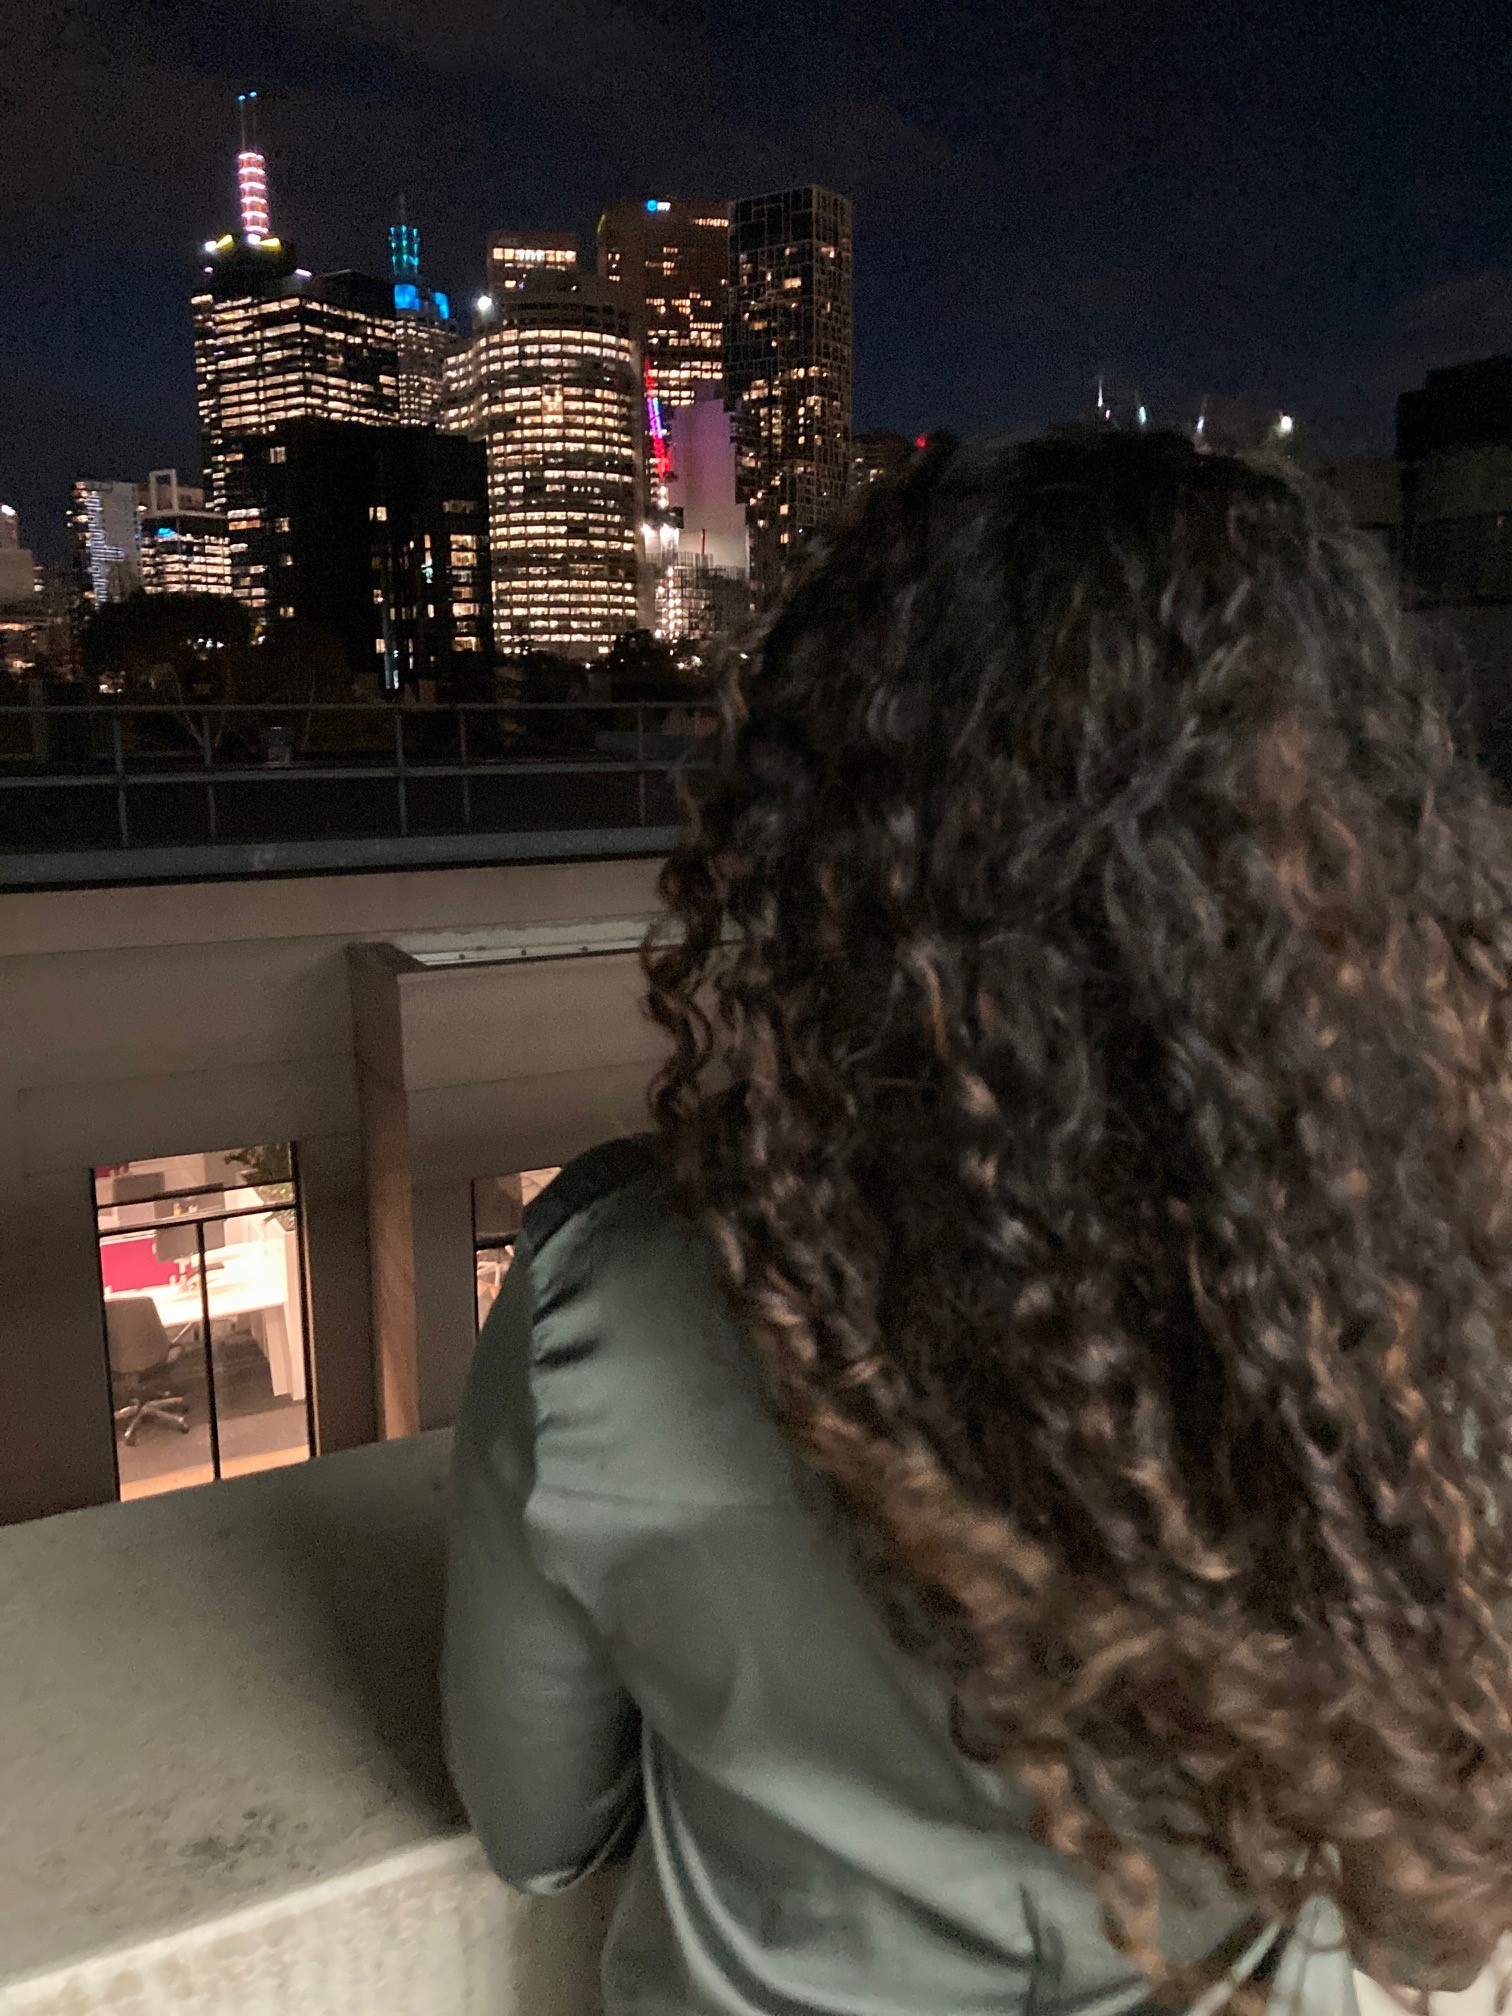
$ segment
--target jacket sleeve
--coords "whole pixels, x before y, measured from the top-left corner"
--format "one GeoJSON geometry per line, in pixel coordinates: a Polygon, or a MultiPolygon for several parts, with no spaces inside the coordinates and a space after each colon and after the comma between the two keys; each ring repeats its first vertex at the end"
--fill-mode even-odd
{"type": "Polygon", "coordinates": [[[593,1621],[572,1596],[544,1573],[532,1551],[527,1512],[536,1472],[536,1426],[531,1387],[532,1312],[528,1241],[523,1238],[480,1339],[454,1444],[442,1687],[448,1762],[458,1792],[494,1870],[512,1887],[530,1894],[556,1893],[630,1854],[642,1816],[638,1711],[619,1679],[593,1621]]]}

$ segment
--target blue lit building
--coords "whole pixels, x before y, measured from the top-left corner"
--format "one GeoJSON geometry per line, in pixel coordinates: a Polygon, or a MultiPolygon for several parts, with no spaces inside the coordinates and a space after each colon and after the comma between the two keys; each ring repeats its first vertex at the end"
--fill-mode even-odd
{"type": "Polygon", "coordinates": [[[439,417],[444,359],[466,339],[454,325],[449,295],[426,286],[421,277],[419,229],[405,220],[401,201],[400,220],[389,229],[393,309],[396,326],[399,422],[408,425],[434,425],[439,417]]]}
{"type": "Polygon", "coordinates": [[[232,592],[229,538],[225,516],[207,508],[203,489],[180,483],[176,469],[151,471],[142,496],[139,524],[142,587],[147,594],[195,594],[229,596],[232,592]]]}

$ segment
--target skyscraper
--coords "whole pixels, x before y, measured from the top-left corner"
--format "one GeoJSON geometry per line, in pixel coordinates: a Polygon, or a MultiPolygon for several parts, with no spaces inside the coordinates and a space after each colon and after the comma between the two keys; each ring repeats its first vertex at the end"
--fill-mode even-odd
{"type": "Polygon", "coordinates": [[[406,221],[402,197],[399,221],[389,230],[390,258],[396,331],[399,417],[401,424],[434,425],[440,410],[444,360],[464,339],[454,326],[449,295],[426,285],[421,276],[419,229],[406,221]]]}
{"type": "Polygon", "coordinates": [[[741,487],[752,534],[752,566],[759,600],[770,598],[809,537],[832,522],[844,505],[850,473],[853,339],[851,202],[841,195],[813,186],[736,202],[731,233],[731,309],[726,346],[726,383],[736,408],[741,487]]]}
{"type": "Polygon", "coordinates": [[[302,418],[245,444],[248,483],[265,502],[262,523],[248,538],[248,551],[267,587],[267,618],[321,633],[340,648],[354,676],[372,678],[388,694],[451,679],[461,657],[476,664],[488,638],[486,458],[474,444],[422,428],[375,428],[302,418]]]}
{"type": "Polygon", "coordinates": [[[641,516],[639,357],[628,314],[612,287],[547,272],[500,296],[493,317],[463,354],[448,361],[446,426],[486,443],[494,641],[501,653],[541,648],[585,659],[600,657],[637,621],[637,530],[641,516]]]}
{"type": "Polygon", "coordinates": [[[350,271],[317,279],[302,270],[280,271],[277,256],[234,246],[205,268],[206,284],[193,296],[197,394],[212,504],[228,507],[228,444],[303,418],[342,420],[371,425],[397,424],[400,419],[398,337],[391,285],[350,271]]]}
{"type": "Polygon", "coordinates": [[[296,421],[314,419],[377,427],[401,423],[398,335],[390,285],[353,272],[331,275],[318,282],[298,271],[279,276],[249,271],[235,252],[209,274],[209,286],[194,297],[196,376],[209,502],[227,517],[234,594],[257,611],[269,608],[266,578],[254,554],[266,517],[266,503],[252,473],[267,466],[253,445],[296,421]]]}
{"type": "Polygon", "coordinates": [[[675,465],[668,429],[672,415],[701,393],[723,388],[724,325],[728,306],[729,206],[659,197],[615,205],[600,217],[597,234],[598,276],[624,299],[641,355],[646,418],[644,483],[647,502],[647,561],[653,578],[642,598],[657,630],[666,629],[667,568],[676,545],[670,487],[675,465]]]}
{"type": "Polygon", "coordinates": [[[488,240],[485,294],[495,301],[520,290],[527,281],[546,273],[573,279],[578,276],[578,247],[575,234],[567,232],[500,230],[491,234],[488,240]]]}
{"type": "Polygon", "coordinates": [[[600,217],[597,235],[598,274],[621,291],[665,412],[692,402],[701,386],[722,386],[729,285],[730,217],[728,205],[654,198],[615,205],[600,217]]]}
{"type": "Polygon", "coordinates": [[[125,598],[142,587],[138,537],[138,487],[125,481],[79,479],[73,484],[70,520],[76,567],[83,600],[89,608],[125,598]]]}
{"type": "Polygon", "coordinates": [[[893,430],[880,429],[853,436],[850,459],[850,483],[852,491],[863,491],[900,473],[923,445],[893,430]]]}
{"type": "Polygon", "coordinates": [[[205,244],[202,282],[192,297],[197,392],[209,505],[227,516],[234,594],[254,609],[266,612],[271,605],[264,565],[256,556],[268,524],[266,499],[251,474],[269,465],[252,445],[306,418],[372,427],[423,423],[434,415],[439,381],[444,298],[421,288],[418,277],[418,235],[407,225],[393,252],[406,269],[402,279],[379,280],[350,270],[318,277],[297,265],[293,249],[271,232],[265,162],[256,145],[245,94],[238,185],[243,229],[205,244]]]}
{"type": "Polygon", "coordinates": [[[671,453],[668,551],[657,584],[656,628],[663,636],[704,641],[732,634],[749,614],[749,533],[738,493],[733,421],[717,386],[705,385],[697,399],[672,411],[667,428],[671,453]]]}
{"type": "Polygon", "coordinates": [[[18,679],[33,670],[44,612],[40,591],[42,581],[31,552],[21,545],[19,519],[15,507],[0,502],[0,691],[6,675],[18,679]]]}
{"type": "Polygon", "coordinates": [[[16,508],[0,502],[0,604],[29,603],[37,593],[37,569],[31,552],[21,545],[19,519],[16,508]]]}
{"type": "Polygon", "coordinates": [[[232,586],[230,550],[225,516],[207,509],[203,488],[181,484],[176,469],[151,471],[141,499],[139,522],[142,586],[148,594],[188,594],[231,595],[232,586]]]}

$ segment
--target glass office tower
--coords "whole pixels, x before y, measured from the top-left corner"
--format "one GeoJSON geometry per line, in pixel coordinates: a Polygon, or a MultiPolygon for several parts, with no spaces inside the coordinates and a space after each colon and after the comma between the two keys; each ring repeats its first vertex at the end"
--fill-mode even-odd
{"type": "Polygon", "coordinates": [[[691,403],[703,387],[722,387],[729,284],[730,214],[728,205],[654,198],[617,205],[600,216],[598,231],[598,276],[621,290],[663,408],[669,411],[691,403]]]}
{"type": "Polygon", "coordinates": [[[143,586],[138,537],[138,485],[124,481],[80,479],[73,484],[70,516],[75,558],[83,600],[90,608],[126,598],[143,586]]]}
{"type": "Polygon", "coordinates": [[[613,288],[597,281],[544,274],[498,298],[496,315],[460,356],[448,361],[446,427],[486,443],[494,641],[498,651],[516,654],[538,648],[591,661],[636,623],[638,529],[643,506],[640,359],[627,310],[613,288]]]}
{"type": "Polygon", "coordinates": [[[752,539],[752,566],[758,601],[769,599],[811,535],[829,525],[843,507],[850,479],[853,350],[852,205],[843,195],[812,186],[736,202],[731,231],[731,296],[726,348],[726,383],[737,413],[740,478],[752,539]]]}

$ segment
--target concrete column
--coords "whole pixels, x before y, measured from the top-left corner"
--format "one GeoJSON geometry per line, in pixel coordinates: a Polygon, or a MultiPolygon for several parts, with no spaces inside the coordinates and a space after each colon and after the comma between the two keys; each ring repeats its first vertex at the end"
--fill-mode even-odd
{"type": "Polygon", "coordinates": [[[377,1433],[385,1440],[418,1433],[420,1420],[416,1327],[413,1206],[407,1102],[403,1089],[359,1061],[358,1082],[367,1201],[370,1263],[373,1369],[377,1433]]]}
{"type": "Polygon", "coordinates": [[[410,1212],[414,1241],[414,1319],[417,1340],[424,1340],[416,1352],[418,1412],[420,1430],[454,1425],[476,1344],[477,1314],[470,1179],[415,1182],[410,1212]]]}
{"type": "Polygon", "coordinates": [[[5,1191],[0,1229],[0,1309],[4,1310],[5,1349],[0,1350],[0,1524],[108,1502],[115,1497],[113,1430],[90,1176],[86,1167],[31,1172],[5,1191]]]}
{"type": "Polygon", "coordinates": [[[361,1136],[355,1132],[305,1137],[296,1144],[304,1231],[316,1453],[327,1454],[374,1441],[377,1433],[368,1227],[361,1136]]]}
{"type": "Polygon", "coordinates": [[[364,1066],[358,1072],[363,1113],[371,1260],[373,1365],[379,1435],[391,1439],[454,1423],[476,1341],[476,1304],[470,1179],[415,1170],[407,1095],[364,1066]]]}
{"type": "Polygon", "coordinates": [[[642,1010],[643,981],[635,952],[560,947],[561,927],[543,926],[539,952],[524,943],[495,960],[426,964],[397,944],[357,944],[348,953],[372,1255],[374,1341],[381,1433],[386,1439],[453,1424],[477,1338],[471,1195],[473,1179],[560,1165],[598,1141],[646,1126],[645,1086],[665,1052],[665,1040],[642,1010]]]}

